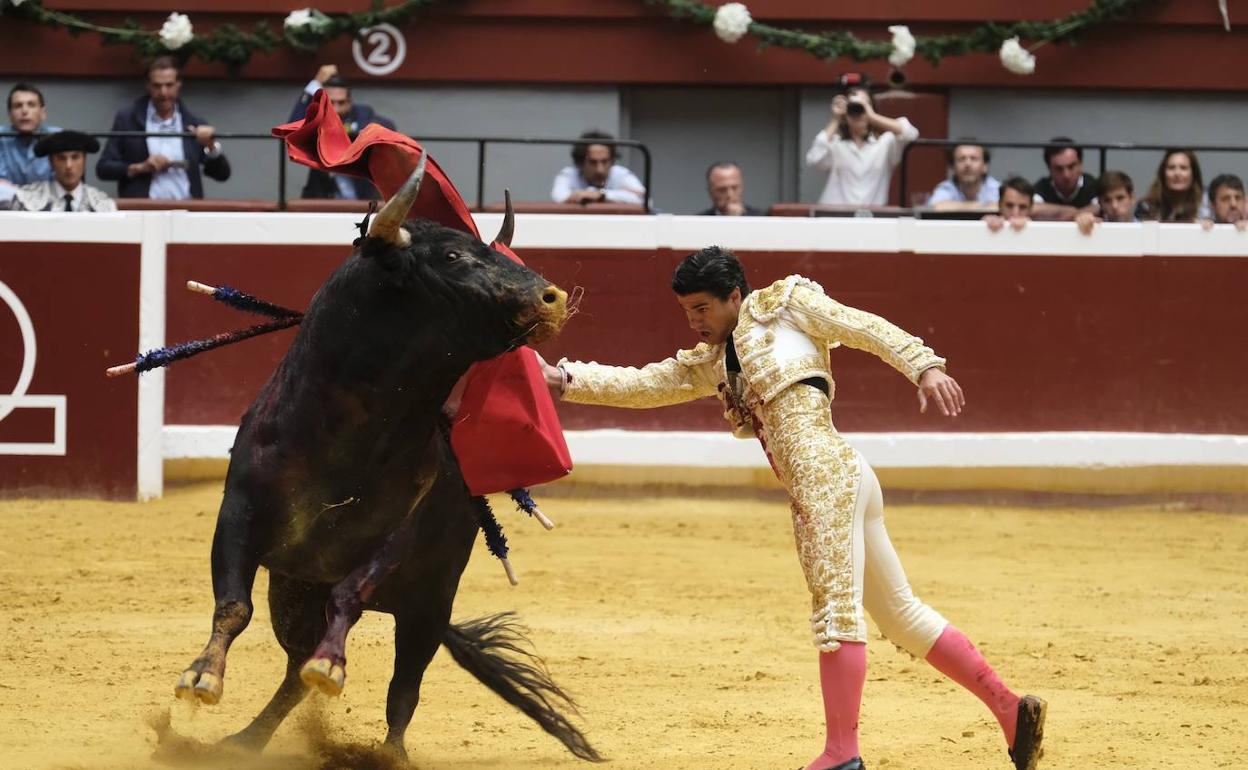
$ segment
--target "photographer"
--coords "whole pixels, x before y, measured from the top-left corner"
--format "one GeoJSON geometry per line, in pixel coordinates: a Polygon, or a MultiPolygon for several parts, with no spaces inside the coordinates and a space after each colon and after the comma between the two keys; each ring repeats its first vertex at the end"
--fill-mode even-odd
{"type": "Polygon", "coordinates": [[[919,136],[918,130],[904,117],[894,119],[877,113],[865,78],[856,74],[849,74],[841,77],[843,92],[834,98],[831,105],[831,118],[826,127],[817,134],[806,156],[807,165],[830,171],[828,181],[818,202],[822,204],[886,205],[892,171],[900,161],[904,147],[919,136]]]}

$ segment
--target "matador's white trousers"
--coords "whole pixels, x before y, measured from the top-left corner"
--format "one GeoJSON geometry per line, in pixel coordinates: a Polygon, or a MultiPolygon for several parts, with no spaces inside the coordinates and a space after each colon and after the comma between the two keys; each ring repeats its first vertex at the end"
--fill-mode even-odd
{"type": "Polygon", "coordinates": [[[866,642],[865,609],[890,641],[918,658],[924,658],[948,623],[941,615],[915,597],[884,525],[882,492],[874,472],[857,451],[848,445],[832,426],[829,400],[821,390],[798,382],[755,411],[755,427],[775,471],[789,492],[798,554],[812,598],[812,627],[816,646],[822,651],[836,650],[841,641],[866,642]]]}

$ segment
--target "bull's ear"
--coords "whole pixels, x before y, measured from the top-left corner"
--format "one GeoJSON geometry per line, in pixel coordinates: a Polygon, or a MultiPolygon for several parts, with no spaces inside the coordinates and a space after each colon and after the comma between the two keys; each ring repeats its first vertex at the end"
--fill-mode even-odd
{"type": "Polygon", "coordinates": [[[402,226],[411,207],[417,198],[426,166],[427,152],[423,152],[415,170],[400,189],[382,208],[374,217],[368,232],[369,237],[384,240],[402,248],[411,244],[410,235],[402,226]]]}
{"type": "Polygon", "coordinates": [[[514,233],[514,210],[509,189],[505,189],[505,211],[504,218],[499,231],[493,242],[509,247],[514,233]]]}

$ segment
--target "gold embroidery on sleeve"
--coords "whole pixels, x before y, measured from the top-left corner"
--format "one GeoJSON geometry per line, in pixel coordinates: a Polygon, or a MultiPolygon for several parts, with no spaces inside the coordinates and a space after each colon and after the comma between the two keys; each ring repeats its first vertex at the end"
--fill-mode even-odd
{"type": "Polygon", "coordinates": [[[926,369],[934,367],[943,368],[946,362],[925,345],[922,339],[912,335],[879,316],[843,305],[810,286],[794,286],[788,307],[800,325],[811,334],[830,342],[843,342],[851,347],[871,353],[890,365],[916,384],[920,374],[926,369]]]}
{"type": "Polygon", "coordinates": [[[559,361],[571,378],[561,398],[569,402],[632,408],[647,408],[677,404],[715,395],[718,379],[715,373],[715,363],[721,351],[721,346],[710,346],[703,343],[691,351],[679,351],[676,356],[641,368],[609,366],[593,363],[559,361]]]}

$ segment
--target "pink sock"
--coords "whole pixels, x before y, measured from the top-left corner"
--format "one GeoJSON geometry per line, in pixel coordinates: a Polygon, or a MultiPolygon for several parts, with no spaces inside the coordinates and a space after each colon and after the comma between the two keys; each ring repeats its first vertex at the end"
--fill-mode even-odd
{"type": "Polygon", "coordinates": [[[824,752],[807,765],[806,770],[825,770],[859,756],[858,737],[858,721],[866,673],[866,647],[864,643],[841,642],[839,650],[819,654],[820,678],[825,714],[827,735],[824,752]]]}
{"type": "Polygon", "coordinates": [[[925,660],[939,671],[978,697],[990,709],[1004,731],[1007,745],[1013,747],[1019,698],[1008,688],[978,650],[965,635],[952,625],[948,624],[927,655],[925,660]]]}

